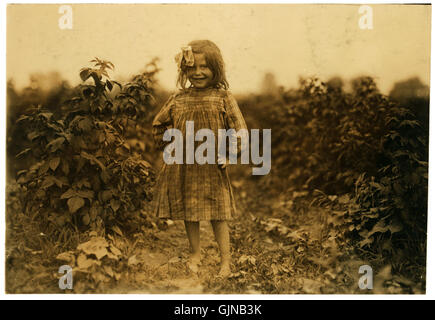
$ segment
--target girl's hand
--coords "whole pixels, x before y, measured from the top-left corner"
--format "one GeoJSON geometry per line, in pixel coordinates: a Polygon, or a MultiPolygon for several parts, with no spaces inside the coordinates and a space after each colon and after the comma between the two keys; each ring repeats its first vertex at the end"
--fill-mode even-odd
{"type": "Polygon", "coordinates": [[[218,164],[218,165],[220,169],[225,169],[226,168],[228,164],[226,163],[220,163],[222,164],[218,164]]]}
{"type": "Polygon", "coordinates": [[[218,161],[217,159],[218,165],[218,167],[223,170],[223,169],[227,167],[228,163],[226,160],[227,159],[222,158],[218,156],[218,161]]]}

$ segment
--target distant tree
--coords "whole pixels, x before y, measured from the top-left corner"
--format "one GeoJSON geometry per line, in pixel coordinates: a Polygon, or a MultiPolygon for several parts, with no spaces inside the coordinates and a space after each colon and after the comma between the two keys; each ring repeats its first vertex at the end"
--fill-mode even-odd
{"type": "Polygon", "coordinates": [[[273,96],[278,96],[280,92],[279,86],[278,86],[276,82],[275,75],[269,72],[264,75],[261,85],[261,93],[262,95],[273,96]]]}
{"type": "Polygon", "coordinates": [[[394,99],[400,102],[412,98],[429,98],[429,87],[421,82],[421,81],[418,77],[414,77],[409,79],[401,81],[395,83],[394,86],[389,95],[394,99]]]}
{"type": "Polygon", "coordinates": [[[343,88],[344,84],[344,82],[341,77],[337,76],[333,76],[335,77],[331,77],[326,83],[327,86],[332,89],[340,90],[340,92],[343,88]]]}
{"type": "Polygon", "coordinates": [[[378,87],[377,87],[376,83],[372,77],[368,76],[361,76],[355,78],[351,80],[351,86],[353,95],[354,94],[360,95],[375,94],[379,93],[378,87]]]}
{"type": "Polygon", "coordinates": [[[32,73],[29,78],[30,82],[30,87],[33,89],[39,89],[44,92],[50,91],[51,90],[56,87],[61,86],[64,81],[62,77],[59,72],[55,71],[51,71],[51,72],[44,73],[38,72],[40,73],[32,73]]]}
{"type": "Polygon", "coordinates": [[[410,108],[425,129],[428,130],[429,124],[429,87],[423,83],[418,77],[413,77],[406,80],[400,81],[395,83],[394,86],[389,95],[392,98],[401,104],[410,108]]]}

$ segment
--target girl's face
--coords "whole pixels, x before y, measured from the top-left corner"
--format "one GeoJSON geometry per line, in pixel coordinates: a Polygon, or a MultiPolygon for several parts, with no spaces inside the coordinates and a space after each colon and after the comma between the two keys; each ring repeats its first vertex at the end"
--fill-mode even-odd
{"type": "Polygon", "coordinates": [[[207,64],[204,53],[194,53],[194,66],[188,67],[187,71],[187,75],[188,79],[193,86],[200,89],[206,88],[212,85],[213,77],[213,73],[207,64]]]}

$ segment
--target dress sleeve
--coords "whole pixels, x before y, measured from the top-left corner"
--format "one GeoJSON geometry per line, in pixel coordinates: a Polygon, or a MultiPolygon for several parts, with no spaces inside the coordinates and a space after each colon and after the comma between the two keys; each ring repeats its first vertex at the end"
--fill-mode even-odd
{"type": "Polygon", "coordinates": [[[233,95],[229,91],[224,98],[225,117],[226,125],[227,129],[235,129],[236,133],[241,134],[242,141],[246,138],[247,144],[242,146],[242,143],[237,142],[237,156],[239,157],[241,153],[242,149],[249,147],[249,142],[248,129],[244,118],[240,110],[236,100],[233,95]]]}
{"type": "Polygon", "coordinates": [[[152,125],[152,130],[154,141],[156,146],[159,150],[163,150],[164,148],[169,142],[163,140],[163,135],[167,129],[173,126],[173,121],[171,113],[171,110],[174,103],[174,95],[172,95],[163,106],[154,118],[152,125]]]}

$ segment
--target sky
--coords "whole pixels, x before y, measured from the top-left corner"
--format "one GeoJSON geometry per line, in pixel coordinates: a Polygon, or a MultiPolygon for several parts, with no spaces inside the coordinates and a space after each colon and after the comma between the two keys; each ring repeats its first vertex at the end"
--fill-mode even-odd
{"type": "Polygon", "coordinates": [[[430,6],[418,5],[370,5],[373,11],[373,29],[360,29],[359,22],[362,15],[358,11],[361,5],[329,5],[321,4],[299,5],[284,4],[270,5],[235,4],[177,5],[126,4],[122,5],[98,4],[72,4],[72,29],[59,29],[59,20],[62,16],[59,10],[60,5],[22,5],[7,5],[7,79],[12,78],[18,88],[29,85],[29,74],[57,71],[72,84],[80,83],[79,70],[85,66],[91,66],[89,61],[95,57],[111,61],[116,66],[111,78],[117,79],[124,78],[142,71],[146,63],[154,57],[159,57],[160,72],[158,78],[161,84],[170,91],[175,89],[177,68],[174,59],[180,48],[192,40],[209,39],[216,43],[222,51],[230,88],[235,93],[253,92],[258,91],[265,72],[274,73],[277,83],[286,87],[296,86],[300,76],[317,76],[324,81],[335,75],[347,79],[362,75],[374,76],[382,92],[388,93],[395,82],[417,76],[426,84],[430,84],[430,6]]]}

